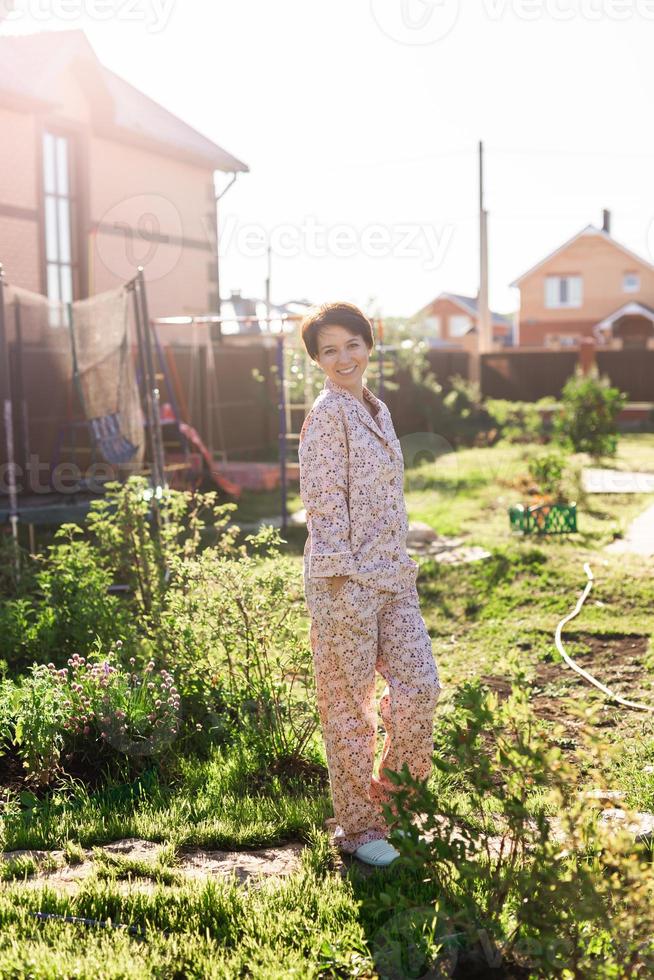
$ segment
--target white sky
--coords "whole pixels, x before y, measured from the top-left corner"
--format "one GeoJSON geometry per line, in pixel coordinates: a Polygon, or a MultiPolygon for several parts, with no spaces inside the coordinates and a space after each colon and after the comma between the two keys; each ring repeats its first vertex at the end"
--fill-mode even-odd
{"type": "Polygon", "coordinates": [[[101,61],[250,166],[224,198],[221,217],[223,230],[222,294],[239,287],[246,295],[263,296],[266,267],[264,247],[249,247],[244,235],[250,226],[273,238],[273,301],[307,297],[312,303],[343,298],[389,315],[410,315],[443,290],[475,295],[478,285],[478,139],[485,144],[486,207],[489,211],[491,307],[503,313],[517,308],[518,294],[508,283],[587,224],[601,225],[603,206],[611,210],[614,237],[654,263],[654,148],[653,103],[654,0],[474,0],[314,0],[15,0],[16,16],[2,31],[84,28],[101,61]]]}

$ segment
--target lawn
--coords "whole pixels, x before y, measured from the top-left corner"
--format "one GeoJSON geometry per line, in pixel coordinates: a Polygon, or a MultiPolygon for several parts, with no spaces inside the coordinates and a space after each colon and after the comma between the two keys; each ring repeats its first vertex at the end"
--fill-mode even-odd
{"type": "MultiPolygon", "coordinates": [[[[0,977],[332,977],[421,976],[421,956],[409,964],[400,954],[429,941],[419,917],[403,928],[405,909],[430,910],[438,898],[432,878],[423,879],[413,863],[370,873],[356,863],[343,864],[330,849],[324,822],[331,812],[321,739],[317,731],[304,749],[304,769],[274,772],[248,740],[225,740],[195,753],[192,742],[154,771],[146,785],[121,795],[121,778],[115,773],[96,790],[72,779],[46,793],[5,793],[2,832],[4,851],[90,848],[125,838],[139,838],[165,845],[158,862],[127,864],[98,856],[92,873],[75,889],[60,890],[35,874],[39,860],[14,858],[5,870],[0,900],[0,977]],[[234,880],[195,880],[182,874],[182,857],[190,847],[229,850],[277,847],[295,841],[305,845],[294,873],[245,888],[234,880]],[[111,927],[38,919],[35,912],[97,920],[111,927]]],[[[507,506],[523,499],[520,489],[528,457],[539,448],[500,443],[490,448],[463,449],[406,472],[408,517],[491,552],[484,561],[450,566],[420,557],[419,594],[444,689],[437,712],[435,754],[457,710],[457,692],[481,678],[503,704],[511,691],[509,672],[516,663],[536,719],[575,772],[575,793],[601,787],[624,792],[621,805],[654,812],[654,729],[651,715],[613,705],[562,663],[554,645],[555,624],[572,609],[586,581],[583,564],[589,562],[596,580],[582,613],[564,631],[565,647],[585,668],[625,696],[654,705],[653,580],[650,561],[637,556],[609,555],[602,550],[654,498],[643,495],[583,495],[579,472],[591,461],[583,455],[569,456],[565,478],[569,497],[578,501],[578,534],[518,537],[509,530],[507,506]],[[598,707],[594,724],[607,747],[601,766],[576,766],[581,723],[567,700],[598,707]]],[[[654,435],[623,435],[612,467],[654,471],[654,435]]],[[[284,556],[296,573],[289,589],[303,643],[308,625],[299,588],[304,532],[294,528],[288,532],[284,556]]],[[[247,522],[280,512],[278,493],[244,500],[233,520],[247,522]]],[[[460,784],[438,770],[430,786],[446,800],[462,791],[460,784]]],[[[567,975],[510,970],[496,976],[567,975]]],[[[441,975],[468,976],[460,958],[459,971],[441,975]]],[[[597,976],[647,975],[602,971],[597,976]]],[[[602,935],[595,952],[602,962],[602,935]]],[[[292,493],[291,510],[301,505],[292,493]]]]}

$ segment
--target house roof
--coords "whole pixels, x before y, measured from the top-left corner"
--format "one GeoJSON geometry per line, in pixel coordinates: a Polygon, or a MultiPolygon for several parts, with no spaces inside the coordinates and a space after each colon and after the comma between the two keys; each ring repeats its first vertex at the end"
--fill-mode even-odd
{"type": "Polygon", "coordinates": [[[654,266],[640,256],[628,249],[611,236],[608,232],[593,225],[589,224],[584,228],[538,262],[519,277],[509,284],[512,286],[517,286],[527,277],[533,273],[544,264],[552,258],[563,251],[580,238],[586,236],[600,236],[627,255],[639,264],[649,269],[654,271],[654,266]]]}
{"type": "MultiPolygon", "coordinates": [[[[448,292],[442,292],[427,306],[431,307],[437,300],[446,299],[457,305],[467,313],[474,317],[478,317],[478,301],[477,297],[471,297],[460,294],[448,292]]],[[[491,311],[492,326],[501,326],[512,327],[512,322],[511,318],[495,312],[491,311]]],[[[422,312],[429,307],[424,307],[422,312]]]]}
{"type": "Polygon", "coordinates": [[[107,68],[99,61],[84,32],[79,29],[0,36],[0,93],[18,106],[56,109],[56,92],[59,75],[71,66],[84,83],[85,90],[95,109],[94,120],[98,120],[98,130],[111,136],[156,146],[160,151],[195,160],[225,172],[247,172],[249,167],[107,68]]]}
{"type": "Polygon", "coordinates": [[[596,324],[594,330],[603,330],[612,327],[615,322],[623,316],[628,315],[642,315],[654,323],[654,308],[640,302],[632,301],[623,305],[611,314],[596,324]]]}

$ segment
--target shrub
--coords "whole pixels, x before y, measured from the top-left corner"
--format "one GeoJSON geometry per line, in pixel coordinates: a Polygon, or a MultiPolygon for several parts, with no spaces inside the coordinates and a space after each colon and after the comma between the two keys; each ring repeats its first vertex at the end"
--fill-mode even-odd
{"type": "Polygon", "coordinates": [[[528,461],[528,469],[530,477],[537,484],[541,494],[549,496],[559,501],[564,496],[563,485],[564,476],[566,472],[566,459],[561,451],[555,449],[551,451],[530,457],[528,461]]]}
{"type": "Polygon", "coordinates": [[[449,429],[454,440],[468,445],[477,444],[483,441],[492,443],[497,435],[497,427],[492,417],[483,404],[479,386],[458,375],[451,377],[452,388],[444,398],[444,404],[450,415],[449,429]]]}
{"type": "Polygon", "coordinates": [[[562,392],[562,403],[552,422],[556,440],[578,452],[586,452],[595,459],[616,455],[618,445],[617,418],[627,399],[626,394],[611,386],[608,376],[600,377],[596,368],[585,376],[578,367],[576,373],[567,380],[562,392]]]}
{"type": "Polygon", "coordinates": [[[543,409],[552,406],[552,400],[545,398],[535,402],[526,402],[487,398],[484,403],[485,408],[501,432],[501,437],[510,443],[517,443],[546,442],[549,438],[549,428],[543,416],[543,409]]]}
{"type": "Polygon", "coordinates": [[[17,752],[29,781],[42,786],[50,783],[64,770],[61,761],[64,756],[91,770],[99,767],[100,762],[127,761],[131,767],[146,756],[158,756],[172,744],[180,729],[180,699],[171,674],[164,670],[157,673],[151,661],[142,673],[131,673],[120,666],[115,652],[102,657],[97,649],[94,659],[75,655],[69,659],[66,667],[58,669],[54,663],[33,665],[29,674],[18,681],[5,680],[0,686],[0,750],[17,752]]]}
{"type": "MultiPolygon", "coordinates": [[[[503,704],[479,682],[465,683],[455,695],[453,711],[441,717],[433,762],[438,772],[437,789],[411,777],[405,765],[403,772],[389,774],[397,788],[398,826],[406,836],[390,835],[402,854],[402,861],[438,900],[444,930],[466,937],[469,949],[494,950],[543,976],[628,976],[631,969],[644,966],[643,948],[650,938],[651,926],[642,910],[649,907],[654,884],[651,865],[641,862],[627,838],[602,838],[585,798],[578,791],[578,763],[600,772],[611,750],[592,732],[593,710],[586,710],[585,747],[569,762],[555,743],[565,731],[558,725],[549,740],[540,733],[525,693],[525,680],[516,667],[511,693],[503,704]],[[412,816],[420,813],[422,838],[412,816]]],[[[390,881],[386,886],[390,908],[411,910],[412,900],[401,885],[395,889],[390,881]]]]}
{"type": "Polygon", "coordinates": [[[167,489],[154,505],[145,478],[132,476],[125,484],[109,483],[105,497],[92,503],[85,530],[73,524],[62,525],[55,534],[55,541],[44,555],[37,557],[18,594],[0,603],[0,660],[19,671],[35,661],[63,665],[72,654],[89,655],[97,641],[104,650],[119,638],[134,653],[144,645],[156,646],[162,605],[171,580],[171,564],[175,559],[183,560],[199,551],[205,531],[219,539],[221,554],[236,554],[235,539],[239,529],[227,526],[234,504],[216,505],[216,493],[186,493],[167,489]],[[122,596],[110,593],[113,586],[123,587],[122,596]]]}
{"type": "Polygon", "coordinates": [[[62,525],[56,532],[54,544],[50,546],[46,555],[37,557],[33,593],[6,600],[0,606],[0,656],[14,669],[23,669],[34,661],[44,662],[50,660],[60,667],[72,653],[88,653],[98,640],[107,647],[115,636],[128,636],[131,630],[127,612],[118,598],[107,593],[112,582],[111,572],[102,565],[92,545],[83,539],[81,529],[74,525],[62,525]]]}
{"type": "Polygon", "coordinates": [[[223,554],[234,553],[238,528],[227,526],[236,504],[231,503],[216,505],[216,492],[199,493],[165,489],[160,499],[154,501],[145,477],[133,476],[125,484],[109,483],[103,498],[92,502],[86,522],[99,561],[111,574],[115,582],[124,585],[132,599],[133,613],[139,616],[146,629],[156,629],[165,593],[170,583],[170,571],[173,561],[191,557],[200,550],[203,533],[209,529],[219,540],[223,554]]]}
{"type": "Polygon", "coordinates": [[[161,654],[169,668],[176,673],[184,702],[192,704],[195,715],[217,738],[226,734],[221,710],[225,704],[229,707],[228,719],[260,747],[263,756],[279,763],[300,758],[317,728],[312,660],[305,626],[300,572],[292,561],[279,554],[281,539],[277,530],[270,526],[247,538],[253,553],[226,559],[218,550],[208,549],[193,559],[172,564],[175,587],[169,590],[162,618],[161,654]]]}
{"type": "Polygon", "coordinates": [[[449,413],[444,404],[442,387],[435,375],[427,356],[428,346],[425,341],[415,341],[409,345],[395,349],[385,363],[393,366],[392,376],[384,380],[385,387],[390,391],[401,391],[402,400],[410,414],[418,419],[423,431],[447,436],[449,413]]]}

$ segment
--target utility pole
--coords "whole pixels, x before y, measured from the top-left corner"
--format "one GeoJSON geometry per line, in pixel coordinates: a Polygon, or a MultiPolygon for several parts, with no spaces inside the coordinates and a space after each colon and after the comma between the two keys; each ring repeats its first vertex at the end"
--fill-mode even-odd
{"type": "Polygon", "coordinates": [[[477,345],[472,357],[471,381],[481,384],[481,357],[492,350],[492,331],[489,304],[488,275],[488,237],[487,214],[484,205],[483,142],[479,140],[479,285],[477,307],[477,345]]]}
{"type": "MultiPolygon", "coordinates": [[[[265,282],[265,296],[266,318],[266,332],[271,332],[271,250],[271,246],[267,245],[267,274],[265,282]]],[[[282,331],[283,329],[283,322],[282,324],[282,331]]]]}

